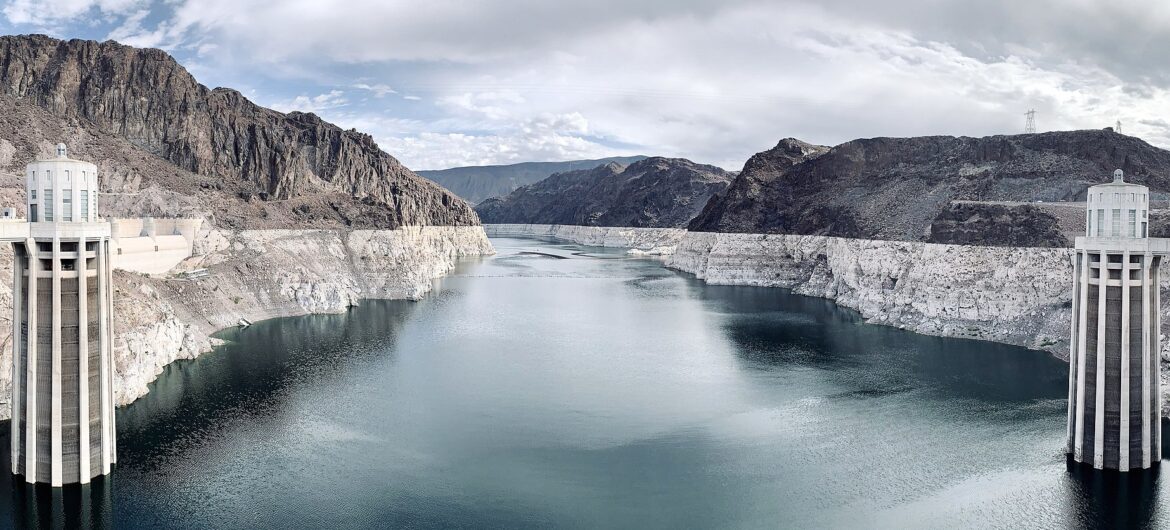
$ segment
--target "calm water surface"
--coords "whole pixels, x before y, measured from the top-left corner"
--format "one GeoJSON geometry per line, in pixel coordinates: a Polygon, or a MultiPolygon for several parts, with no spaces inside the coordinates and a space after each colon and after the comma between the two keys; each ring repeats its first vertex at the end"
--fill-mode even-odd
{"type": "Polygon", "coordinates": [[[495,239],[498,256],[464,264],[421,303],[369,301],[345,315],[278,319],[226,334],[229,344],[197,360],[171,365],[146,397],[119,411],[119,464],[111,477],[87,487],[31,488],[9,479],[7,425],[0,440],[0,525],[59,527],[293,528],[428,527],[840,527],[844,528],[1043,527],[1153,525],[1166,520],[1161,479],[1149,473],[1127,478],[1068,470],[1062,451],[1065,424],[1066,366],[1046,354],[989,343],[928,337],[866,323],[828,302],[761,288],[708,286],[647,259],[630,259],[614,251],[529,240],[495,239]]]}

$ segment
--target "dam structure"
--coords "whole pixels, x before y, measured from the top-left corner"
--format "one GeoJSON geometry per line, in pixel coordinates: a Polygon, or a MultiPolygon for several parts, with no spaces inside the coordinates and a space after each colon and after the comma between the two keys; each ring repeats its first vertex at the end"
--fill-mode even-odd
{"type": "Polygon", "coordinates": [[[1159,359],[1160,300],[1158,287],[1161,262],[1170,251],[1170,239],[1148,238],[1149,214],[1149,188],[1125,182],[1122,170],[1116,170],[1112,182],[1089,187],[1087,194],[1086,233],[1075,240],[1067,437],[1066,451],[1071,460],[1100,469],[1126,471],[1153,468],[1161,459],[1159,359]]]}
{"type": "Polygon", "coordinates": [[[97,167],[91,163],[69,159],[64,144],[58,144],[55,157],[34,161],[25,169],[28,222],[10,215],[0,219],[0,238],[14,245],[13,308],[13,363],[11,441],[12,471],[30,483],[45,483],[54,486],[86,482],[109,473],[116,461],[112,345],[111,224],[97,217],[98,184],[97,167]]]}

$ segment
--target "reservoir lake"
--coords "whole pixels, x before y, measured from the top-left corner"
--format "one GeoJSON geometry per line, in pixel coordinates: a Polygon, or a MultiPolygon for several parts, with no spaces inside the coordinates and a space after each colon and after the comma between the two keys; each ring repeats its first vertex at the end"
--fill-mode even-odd
{"type": "Polygon", "coordinates": [[[628,257],[623,251],[528,239],[494,238],[497,255],[465,261],[421,301],[365,301],[345,314],[280,318],[219,334],[228,343],[197,359],[169,365],[144,398],[118,410],[118,464],[111,475],[88,486],[30,487],[11,475],[7,421],[0,430],[0,528],[380,528],[403,527],[594,528],[1096,528],[1170,525],[1160,473],[1109,474],[1068,466],[1064,453],[1068,365],[1046,353],[987,342],[933,337],[865,323],[855,312],[775,288],[713,286],[664,267],[659,259],[628,257]]]}

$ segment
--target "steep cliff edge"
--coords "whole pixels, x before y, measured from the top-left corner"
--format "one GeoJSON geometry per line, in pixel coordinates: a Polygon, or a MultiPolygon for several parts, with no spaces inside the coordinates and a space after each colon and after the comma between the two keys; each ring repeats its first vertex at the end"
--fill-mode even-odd
{"type": "Polygon", "coordinates": [[[766,212],[760,211],[771,207],[766,203],[770,198],[776,180],[786,174],[794,166],[818,157],[829,151],[830,147],[811,144],[794,138],[784,138],[773,148],[750,157],[740,172],[726,190],[710,199],[697,216],[688,223],[688,230],[742,232],[756,224],[759,216],[766,212]]]}
{"type": "MultiPolygon", "coordinates": [[[[396,230],[275,230],[229,231],[213,229],[201,232],[196,242],[197,253],[183,267],[208,269],[209,275],[198,279],[159,278],[121,271],[114,271],[115,328],[114,333],[115,392],[118,405],[127,404],[147,393],[148,386],[173,360],[194,358],[213,347],[212,332],[241,322],[314,313],[341,313],[365,298],[419,298],[431,289],[432,281],[450,271],[459,258],[493,253],[482,227],[409,227],[396,230]]],[[[11,285],[0,281],[0,337],[4,337],[4,348],[0,352],[0,365],[11,365],[11,285]]],[[[7,419],[11,373],[0,371],[0,419],[7,419]]],[[[12,257],[8,248],[0,253],[0,275],[11,277],[12,257]]]]}
{"type": "Polygon", "coordinates": [[[216,215],[217,225],[241,228],[271,227],[270,214],[287,226],[345,226],[388,229],[402,226],[479,224],[477,216],[463,200],[410,171],[379,148],[368,134],[343,130],[311,114],[296,112],[285,114],[256,105],[235,90],[204,87],[170,56],[160,50],[131,48],[112,41],[60,40],[40,35],[0,36],[0,104],[17,115],[0,125],[0,134],[14,147],[5,166],[18,168],[37,154],[42,140],[81,140],[70,152],[100,165],[104,191],[139,194],[145,188],[158,198],[142,197],[138,204],[163,203],[181,196],[216,215]]]}
{"type": "MultiPolygon", "coordinates": [[[[1086,187],[1107,180],[1115,168],[1124,169],[1128,180],[1149,186],[1156,192],[1170,191],[1170,151],[1156,148],[1139,139],[1106,130],[1086,130],[976,138],[947,136],[857,139],[794,163],[774,163],[776,149],[753,156],[727,192],[715,198],[689,226],[690,231],[819,235],[883,240],[922,241],[932,240],[931,226],[942,214],[941,224],[954,221],[967,222],[948,208],[952,201],[1084,201],[1086,187]]],[[[982,239],[970,240],[974,232],[959,229],[948,233],[962,237],[960,242],[987,245],[1012,245],[1017,235],[1007,227],[992,226],[1000,219],[1014,223],[1012,215],[968,220],[985,228],[982,239]]],[[[1044,225],[1058,224],[1054,216],[1044,211],[1032,211],[1028,217],[1044,225]]],[[[1067,242],[1061,237],[1030,242],[1058,247],[1067,242]]]]}
{"type": "Polygon", "coordinates": [[[548,224],[629,227],[664,227],[681,228],[700,211],[710,198],[727,187],[733,179],[732,174],[714,166],[699,164],[683,159],[653,157],[625,166],[613,162],[592,169],[557,173],[537,183],[521,187],[505,197],[485,200],[475,207],[485,223],[504,224],[548,224]]]}

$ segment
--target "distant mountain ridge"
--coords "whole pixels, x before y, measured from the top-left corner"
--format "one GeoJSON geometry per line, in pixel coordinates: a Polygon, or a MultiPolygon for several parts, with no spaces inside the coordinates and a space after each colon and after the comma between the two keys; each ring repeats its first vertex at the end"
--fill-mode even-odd
{"type": "Polygon", "coordinates": [[[484,223],[558,224],[595,226],[660,227],[682,227],[700,211],[710,198],[727,187],[735,176],[720,168],[677,158],[651,157],[628,165],[612,162],[595,168],[557,173],[539,182],[518,188],[507,196],[485,200],[475,207],[484,223]]]}
{"type": "Polygon", "coordinates": [[[416,171],[419,175],[436,182],[474,205],[488,198],[507,195],[519,187],[540,181],[555,173],[592,168],[612,162],[627,165],[647,158],[645,155],[611,157],[598,159],[557,162],[528,162],[504,165],[468,166],[437,170],[426,170],[416,171]]]}
{"type": "Polygon", "coordinates": [[[215,213],[218,220],[235,226],[303,224],[392,228],[408,225],[477,225],[478,219],[467,203],[414,173],[378,147],[369,135],[335,126],[310,113],[283,113],[256,105],[235,90],[225,88],[207,89],[163,50],[133,48],[113,41],[61,40],[42,35],[0,36],[0,97],[17,112],[45,124],[46,130],[0,130],[0,136],[14,144],[18,163],[33,156],[41,139],[72,141],[56,135],[77,137],[73,151],[79,157],[107,153],[109,159],[93,159],[109,175],[119,174],[121,191],[134,194],[151,193],[159,205],[194,196],[199,206],[215,213]]]}
{"type": "Polygon", "coordinates": [[[858,139],[829,148],[817,147],[801,160],[791,158],[804,142],[788,139],[775,149],[752,156],[727,192],[712,200],[687,228],[694,231],[757,233],[813,234],[870,239],[1020,246],[1066,246],[1069,241],[1060,234],[1058,218],[1043,203],[1084,200],[1087,186],[1109,180],[1114,169],[1124,169],[1127,181],[1143,184],[1158,192],[1170,191],[1170,152],[1136,138],[1105,129],[990,136],[980,138],[944,136],[858,139]],[[1008,208],[993,203],[997,201],[1026,203],[1008,208]]]}

